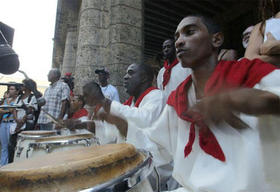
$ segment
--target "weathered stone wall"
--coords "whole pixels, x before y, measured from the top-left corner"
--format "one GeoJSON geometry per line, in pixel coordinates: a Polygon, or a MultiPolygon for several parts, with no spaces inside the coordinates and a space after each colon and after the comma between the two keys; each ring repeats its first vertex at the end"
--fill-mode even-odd
{"type": "MultiPolygon", "coordinates": [[[[69,57],[71,53],[68,52],[72,50],[70,45],[76,46],[73,44],[77,44],[77,40],[74,40],[73,34],[72,33],[69,37],[68,35],[68,31],[72,32],[76,31],[73,29],[77,28],[79,15],[79,12],[81,0],[58,0],[56,19],[55,32],[54,37],[53,60],[52,67],[60,68],[63,72],[63,66],[66,61],[66,66],[68,65],[69,57]],[[67,56],[65,58],[65,52],[67,56]]],[[[76,60],[75,58],[72,59],[76,60]]]]}
{"type": "Polygon", "coordinates": [[[75,72],[75,92],[81,92],[81,88],[85,82],[95,79],[94,69],[95,69],[105,65],[106,51],[105,43],[108,38],[106,27],[106,19],[108,16],[108,2],[105,0],[83,0],[80,11],[78,39],[77,58],[75,72]]]}
{"type": "Polygon", "coordinates": [[[77,43],[77,29],[76,27],[72,27],[72,28],[68,30],[66,38],[65,47],[64,52],[63,63],[61,67],[62,74],[68,73],[69,72],[73,74],[75,73],[76,61],[77,43]]]}
{"type": "Polygon", "coordinates": [[[113,84],[116,85],[120,93],[120,97],[124,98],[128,96],[124,93],[123,84],[123,77],[126,71],[128,65],[135,62],[140,62],[142,59],[143,39],[142,26],[143,22],[142,9],[142,0],[111,0],[110,9],[110,20],[111,20],[109,28],[109,43],[108,48],[110,55],[111,60],[107,65],[111,73],[110,79],[113,84]]]}
{"type": "Polygon", "coordinates": [[[143,23],[142,6],[142,0],[81,0],[80,4],[71,0],[59,0],[59,3],[62,8],[58,9],[60,18],[57,18],[56,33],[54,52],[54,61],[53,66],[59,66],[63,73],[68,72],[73,72],[75,79],[75,93],[81,93],[83,84],[91,80],[97,80],[94,69],[106,67],[110,72],[110,77],[109,82],[117,87],[119,91],[122,100],[128,97],[124,92],[122,84],[125,72],[128,65],[134,62],[141,62],[143,58],[142,56],[143,50],[143,38],[142,27],[143,23]],[[77,5],[79,8],[77,11],[77,5]]]}

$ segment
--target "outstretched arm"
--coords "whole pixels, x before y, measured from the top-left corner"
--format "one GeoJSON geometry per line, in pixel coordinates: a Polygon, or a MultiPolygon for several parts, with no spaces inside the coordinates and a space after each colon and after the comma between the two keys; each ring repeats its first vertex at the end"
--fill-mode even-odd
{"type": "Polygon", "coordinates": [[[207,97],[203,99],[197,104],[190,109],[191,112],[199,112],[202,116],[204,120],[208,120],[212,121],[216,123],[223,121],[225,121],[233,127],[238,128],[242,128],[246,127],[246,124],[242,122],[239,118],[234,115],[234,112],[239,112],[252,115],[275,114],[280,114],[280,103],[279,96],[273,93],[266,91],[257,89],[247,88],[240,88],[237,89],[221,93],[213,96],[207,97]]]}
{"type": "Polygon", "coordinates": [[[104,120],[109,123],[115,125],[118,129],[120,133],[123,137],[126,137],[127,135],[128,124],[126,120],[122,118],[105,112],[101,110],[100,111],[102,112],[97,112],[99,113],[95,116],[99,119],[104,120]]]}
{"type": "Polygon", "coordinates": [[[261,47],[263,44],[264,39],[261,33],[260,32],[260,28],[261,24],[259,22],[254,28],[250,36],[250,38],[249,43],[244,56],[245,57],[251,60],[256,58],[261,59],[261,60],[275,65],[279,65],[280,61],[280,55],[262,55],[260,51],[261,51],[261,47]]]}

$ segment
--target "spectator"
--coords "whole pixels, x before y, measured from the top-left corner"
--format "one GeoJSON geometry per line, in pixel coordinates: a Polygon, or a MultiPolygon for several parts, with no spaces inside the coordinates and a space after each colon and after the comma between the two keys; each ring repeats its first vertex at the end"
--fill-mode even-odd
{"type": "Polygon", "coordinates": [[[38,110],[37,102],[35,96],[31,93],[31,89],[28,85],[28,81],[34,81],[30,79],[25,79],[24,81],[23,79],[23,84],[21,87],[22,94],[21,94],[17,97],[16,104],[17,104],[24,107],[23,108],[17,109],[14,115],[16,126],[15,130],[12,134],[10,138],[9,147],[9,163],[13,162],[13,159],[16,145],[17,141],[17,136],[20,131],[25,129],[26,130],[30,130],[34,129],[35,115],[35,111],[38,110]]]}
{"type": "Polygon", "coordinates": [[[48,79],[51,83],[49,87],[46,90],[44,94],[44,99],[46,100],[46,104],[45,105],[41,107],[41,111],[39,117],[38,122],[37,122],[41,130],[50,130],[54,129],[54,125],[44,112],[45,111],[47,112],[59,120],[62,120],[65,114],[66,110],[67,101],[69,100],[70,94],[70,90],[67,84],[60,80],[61,74],[59,69],[54,68],[50,70],[48,75],[48,79]]]}
{"type": "Polygon", "coordinates": [[[251,59],[258,58],[266,62],[279,66],[280,62],[280,11],[280,0],[260,0],[259,9],[260,9],[261,17],[262,21],[255,26],[251,34],[248,46],[245,53],[245,58],[251,59]]]}
{"type": "Polygon", "coordinates": [[[74,87],[74,77],[72,77],[72,73],[68,73],[70,72],[66,73],[65,74],[63,78],[62,78],[65,83],[69,86],[70,92],[70,96],[73,97],[74,95],[73,91],[74,87]]]}
{"type": "Polygon", "coordinates": [[[242,36],[242,44],[245,50],[247,48],[249,41],[250,36],[252,31],[254,27],[255,26],[250,26],[248,27],[243,31],[242,36]]]}
{"type": "MultiPolygon", "coordinates": [[[[0,131],[1,151],[1,166],[6,165],[8,162],[9,153],[8,152],[8,148],[10,136],[10,131],[13,130],[11,131],[15,130],[16,126],[16,124],[13,113],[14,113],[14,109],[10,108],[6,108],[4,109],[0,109],[0,113],[3,114],[2,117],[2,119],[0,127],[0,131]]],[[[9,98],[5,98],[4,101],[4,105],[11,105],[15,104],[18,94],[20,89],[18,85],[14,84],[16,85],[10,85],[8,86],[9,98]]]]}
{"type": "Polygon", "coordinates": [[[109,84],[108,85],[109,72],[105,68],[103,69],[99,69],[95,70],[95,73],[98,74],[99,84],[100,82],[102,92],[105,97],[111,100],[114,100],[120,102],[119,97],[118,90],[113,85],[109,84]]]}
{"type": "Polygon", "coordinates": [[[168,39],[163,42],[162,47],[162,52],[164,60],[164,65],[160,70],[157,77],[157,87],[161,90],[163,91],[164,99],[165,103],[166,102],[169,95],[190,73],[191,75],[191,70],[188,68],[183,68],[181,64],[176,57],[176,53],[174,41],[173,39],[168,39]]]}

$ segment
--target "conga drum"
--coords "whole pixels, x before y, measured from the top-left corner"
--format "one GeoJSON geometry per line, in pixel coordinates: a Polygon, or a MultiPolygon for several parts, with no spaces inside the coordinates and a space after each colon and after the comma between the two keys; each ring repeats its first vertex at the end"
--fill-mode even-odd
{"type": "Polygon", "coordinates": [[[28,158],[33,158],[33,157],[59,151],[66,151],[71,149],[84,147],[88,147],[92,145],[97,145],[99,141],[95,138],[93,134],[89,133],[90,134],[80,134],[64,135],[60,135],[42,138],[40,138],[30,143],[27,149],[25,157],[28,158]]]}
{"type": "Polygon", "coordinates": [[[38,139],[53,136],[57,135],[57,131],[53,130],[46,131],[44,130],[34,130],[32,131],[23,131],[20,133],[18,135],[17,143],[14,156],[14,162],[24,159],[26,159],[26,157],[25,155],[29,145],[29,143],[35,142],[38,139]]]}
{"type": "Polygon", "coordinates": [[[93,191],[125,191],[132,190],[149,192],[146,187],[141,186],[146,176],[153,169],[152,159],[148,152],[136,150],[133,145],[124,143],[120,144],[112,144],[69,150],[70,151],[55,152],[48,155],[40,156],[6,165],[0,168],[0,186],[1,192],[39,192],[43,191],[60,192],[93,191]]]}

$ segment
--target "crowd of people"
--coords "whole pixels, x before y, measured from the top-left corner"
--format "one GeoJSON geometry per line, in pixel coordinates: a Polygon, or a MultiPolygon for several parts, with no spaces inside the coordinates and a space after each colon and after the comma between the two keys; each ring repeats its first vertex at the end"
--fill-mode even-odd
{"type": "MultiPolygon", "coordinates": [[[[50,83],[43,96],[45,103],[39,106],[37,101],[40,96],[34,87],[34,82],[30,79],[23,80],[21,87],[16,84],[10,84],[1,105],[21,105],[22,109],[6,108],[0,109],[1,119],[0,130],[1,148],[1,166],[13,161],[13,155],[16,144],[17,135],[20,131],[33,129],[48,130],[60,129],[59,125],[54,124],[48,117],[48,113],[72,131],[89,131],[99,138],[101,144],[127,142],[151,152],[160,177],[162,191],[191,192],[213,191],[218,192],[230,191],[235,192],[247,191],[252,192],[275,192],[280,190],[279,180],[280,176],[280,131],[278,127],[280,120],[280,72],[279,68],[280,60],[280,5],[279,0],[260,0],[260,4],[262,19],[260,23],[254,26],[248,26],[242,34],[242,44],[246,50],[243,58],[238,58],[235,50],[220,49],[224,41],[224,37],[220,25],[211,18],[204,15],[194,14],[188,15],[180,21],[174,34],[175,38],[166,39],[162,45],[163,65],[156,77],[157,81],[155,87],[153,83],[155,74],[151,66],[136,61],[129,65],[123,78],[125,91],[130,96],[124,103],[120,103],[117,88],[108,83],[109,71],[105,68],[94,70],[98,76],[99,84],[95,81],[90,81],[83,86],[83,94],[74,94],[73,77],[68,73],[62,78],[59,69],[51,69],[48,75],[50,83]],[[84,105],[93,108],[93,112],[89,114],[84,105]]],[[[153,176],[149,180],[153,184],[153,176]]]]}

